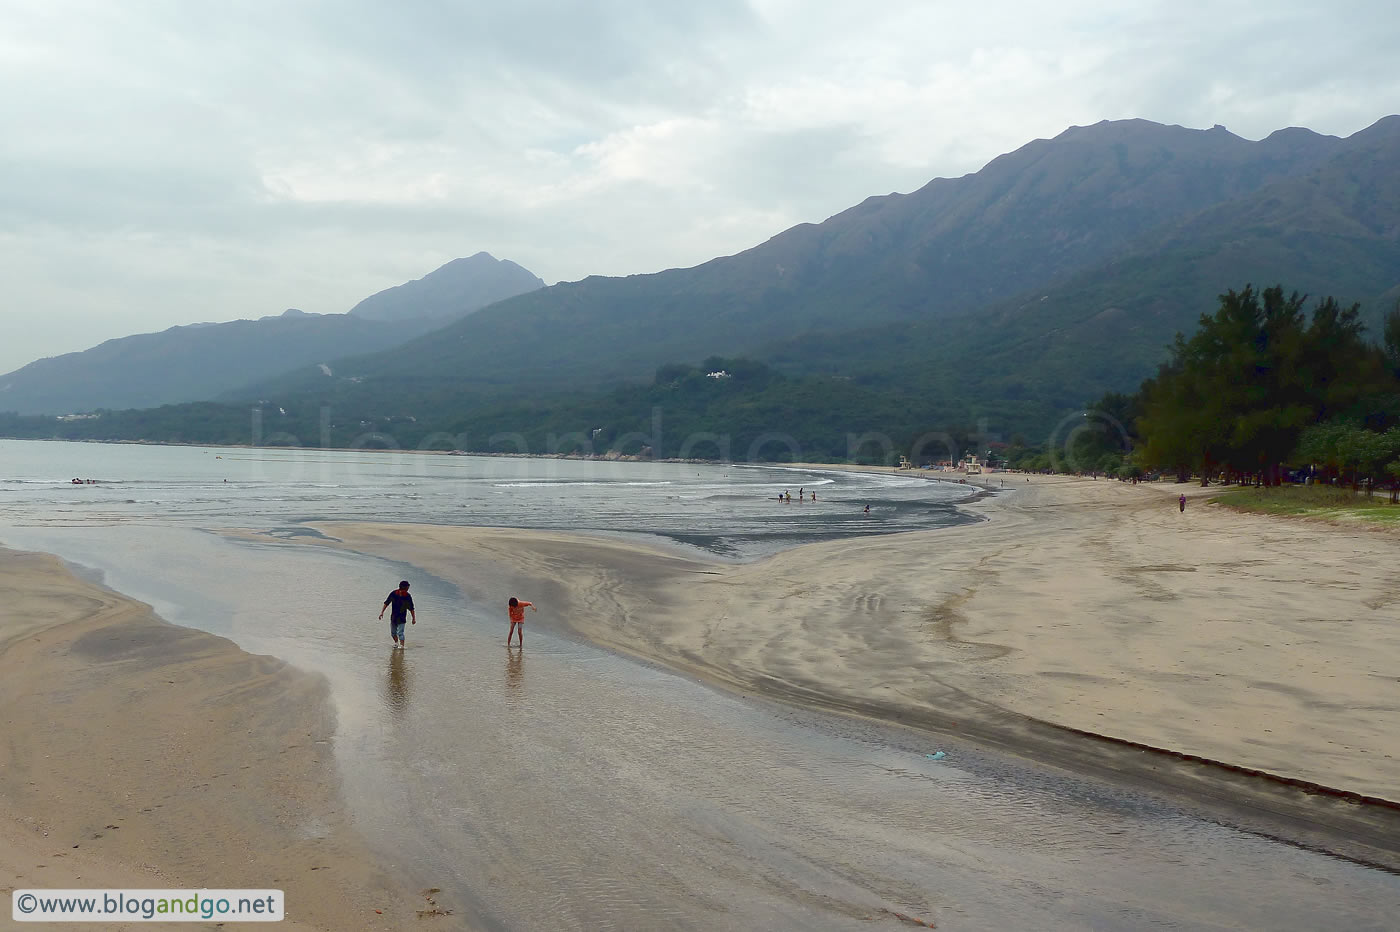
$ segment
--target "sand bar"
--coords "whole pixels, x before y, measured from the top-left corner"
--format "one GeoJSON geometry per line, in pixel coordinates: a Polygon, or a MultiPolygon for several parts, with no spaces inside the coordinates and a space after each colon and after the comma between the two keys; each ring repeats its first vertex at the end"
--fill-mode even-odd
{"type": "MultiPolygon", "coordinates": [[[[1024,729],[1046,722],[1388,800],[1400,800],[1400,628],[1392,622],[1400,596],[1400,538],[1383,532],[1240,514],[1205,504],[1200,489],[1055,477],[1006,476],[1017,492],[966,506],[992,519],[972,526],[812,544],[744,565],[714,562],[623,539],[490,528],[319,524],[350,549],[404,561],[453,581],[471,598],[493,603],[515,592],[543,606],[529,622],[555,625],[615,650],[660,662],[733,688],[970,734],[1013,750],[1029,739],[1024,729]],[[1185,488],[1192,504],[1181,515],[1174,497],[1185,488]]],[[[1080,757],[1073,741],[1056,750],[1032,744],[1036,755],[1080,757]]]]}
{"type": "Polygon", "coordinates": [[[278,927],[303,930],[390,929],[414,920],[411,905],[374,865],[364,842],[350,826],[340,800],[331,744],[335,724],[323,681],[270,658],[244,654],[230,640],[161,622],[147,607],[75,576],[55,557],[0,549],[0,735],[0,881],[6,918],[15,888],[278,888],[286,891],[288,920],[278,927]]]}

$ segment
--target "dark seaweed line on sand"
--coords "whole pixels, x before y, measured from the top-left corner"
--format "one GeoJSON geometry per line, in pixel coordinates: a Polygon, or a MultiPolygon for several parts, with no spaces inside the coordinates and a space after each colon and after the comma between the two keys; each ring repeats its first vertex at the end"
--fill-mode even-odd
{"type": "Polygon", "coordinates": [[[1391,800],[1062,725],[1014,712],[963,695],[952,701],[950,712],[910,708],[896,703],[840,696],[821,689],[764,675],[747,680],[703,670],[694,671],[731,689],[752,690],[768,698],[806,708],[816,708],[970,740],[1009,755],[1120,785],[1125,777],[1141,789],[1168,793],[1180,804],[1210,812],[1212,821],[1255,835],[1348,860],[1367,867],[1400,874],[1400,803],[1391,800]],[[1325,804],[1321,811],[1310,809],[1293,794],[1305,795],[1325,804]],[[1310,840],[1298,837],[1299,833],[1321,835],[1310,840]],[[1180,765],[1189,765],[1202,772],[1193,773],[1180,765]]]}
{"type": "Polygon", "coordinates": [[[1400,812],[1400,803],[1383,797],[1368,795],[1257,769],[1229,763],[1189,753],[1151,745],[1038,719],[1032,719],[1040,724],[1094,740],[1169,757],[1182,761],[1204,765],[1302,790],[1307,793],[1340,799],[1357,804],[1382,807],[1400,812]]]}

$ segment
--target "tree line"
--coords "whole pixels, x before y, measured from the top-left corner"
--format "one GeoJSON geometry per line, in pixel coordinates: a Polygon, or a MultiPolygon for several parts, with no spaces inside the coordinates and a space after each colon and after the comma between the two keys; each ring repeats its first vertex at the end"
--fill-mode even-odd
{"type": "MultiPolygon", "coordinates": [[[[1133,394],[1107,394],[1084,413],[1086,430],[1066,442],[1059,458],[1066,467],[1127,477],[1162,471],[1180,478],[1277,485],[1289,478],[1350,483],[1354,488],[1390,485],[1394,501],[1400,482],[1400,305],[1385,317],[1381,341],[1368,340],[1358,305],[1343,306],[1331,296],[1317,301],[1308,314],[1306,297],[1276,286],[1259,290],[1250,286],[1223,294],[1215,314],[1203,315],[1191,338],[1178,334],[1168,360],[1133,394]]],[[[1021,450],[1023,463],[1050,468],[1054,450],[1021,450]]]]}

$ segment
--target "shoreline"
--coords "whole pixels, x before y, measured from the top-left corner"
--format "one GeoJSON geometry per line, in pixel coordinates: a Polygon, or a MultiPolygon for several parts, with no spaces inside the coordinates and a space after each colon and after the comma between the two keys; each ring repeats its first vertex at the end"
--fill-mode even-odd
{"type": "Polygon", "coordinates": [[[352,824],[341,797],[334,754],[335,716],[324,679],[272,658],[247,654],[227,639],[162,621],[147,606],[77,576],[56,556],[0,548],[0,594],[10,610],[0,628],[0,704],[5,716],[5,739],[0,744],[0,876],[12,888],[277,888],[286,891],[286,926],[291,929],[393,928],[413,914],[404,892],[392,888],[352,824]]]}
{"type": "MultiPolygon", "coordinates": [[[[970,502],[972,512],[996,519],[952,528],[807,544],[741,565],[701,559],[634,542],[572,533],[488,528],[312,522],[330,540],[298,541],[400,560],[455,583],[472,600],[496,601],[475,579],[490,579],[552,609],[538,617],[551,628],[731,691],[961,737],[1018,757],[1186,798],[1240,824],[1369,863],[1400,869],[1397,710],[1375,722],[1373,712],[1300,714],[1316,696],[1304,688],[1270,690],[1269,673],[1286,685],[1298,671],[1254,670],[1229,682],[1219,668],[1155,682],[1133,676],[1211,655],[1212,626],[1192,616],[1191,599],[1145,574],[1205,571],[1266,598],[1278,580],[1239,577],[1230,567],[1127,567],[1078,535],[1098,529],[1132,536],[1144,511],[1175,516],[1176,492],[1101,480],[1033,476],[1010,496],[970,502]],[[1102,643],[1120,624],[1113,611],[1146,603],[1158,616],[1151,620],[1205,641],[1166,645],[1120,669],[1102,643]],[[1109,607],[1047,636],[1033,630],[1047,606],[1070,613],[1108,595],[1109,607]],[[996,585],[1008,559],[1028,577],[1052,576],[1045,591],[1006,592],[996,585]],[[1182,723],[1178,705],[1216,714],[1210,725],[1182,723]],[[1321,756],[1314,745],[1330,736],[1357,744],[1321,756]],[[1059,548],[1050,557],[1008,558],[1008,552],[1039,547],[1059,548]],[[1072,561],[1064,550],[1089,546],[1072,561]]],[[[1190,493],[1193,532],[1147,543],[1150,551],[1204,546],[1239,549],[1219,525],[1234,518],[1204,506],[1190,493]]],[[[1339,649],[1338,662],[1366,665],[1373,649],[1339,649]]],[[[1377,647],[1400,660],[1400,644],[1392,638],[1377,647]]],[[[1360,694],[1351,703],[1367,708],[1376,697],[1360,694]]],[[[1305,577],[1294,582],[1305,589],[1326,589],[1305,577]]]]}
{"type": "Polygon", "coordinates": [[[908,474],[927,479],[935,477],[922,474],[933,471],[875,465],[767,462],[753,463],[709,459],[664,457],[660,458],[631,455],[495,452],[431,450],[403,448],[393,449],[365,447],[279,446],[182,442],[170,441],[75,439],[50,437],[40,438],[0,437],[0,441],[121,445],[130,446],[262,451],[297,451],[429,455],[507,459],[562,460],[582,462],[695,465],[784,469],[834,470],[897,475],[908,474]]]}

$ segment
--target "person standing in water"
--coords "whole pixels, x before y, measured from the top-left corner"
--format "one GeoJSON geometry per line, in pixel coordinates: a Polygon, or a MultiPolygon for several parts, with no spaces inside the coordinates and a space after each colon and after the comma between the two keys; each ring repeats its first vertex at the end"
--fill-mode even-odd
{"type": "Polygon", "coordinates": [[[520,600],[512,596],[508,603],[508,611],[510,622],[510,630],[508,634],[507,644],[509,648],[513,636],[518,632],[519,646],[523,648],[524,608],[529,607],[533,611],[538,611],[530,602],[520,600]]]}
{"type": "Polygon", "coordinates": [[[410,583],[405,580],[399,582],[399,587],[387,596],[378,617],[382,620],[386,608],[391,608],[390,633],[396,647],[400,649],[406,647],[405,626],[408,615],[412,613],[412,624],[416,625],[416,610],[411,596],[408,591],[410,583]]]}

